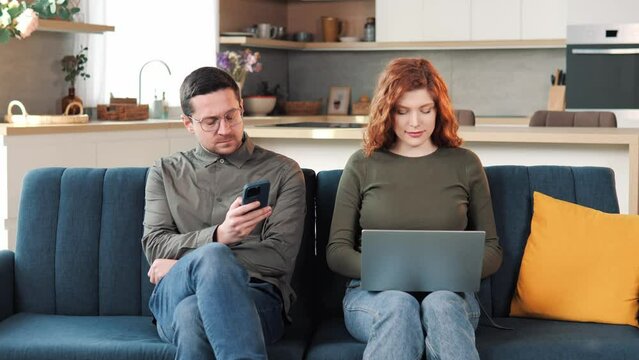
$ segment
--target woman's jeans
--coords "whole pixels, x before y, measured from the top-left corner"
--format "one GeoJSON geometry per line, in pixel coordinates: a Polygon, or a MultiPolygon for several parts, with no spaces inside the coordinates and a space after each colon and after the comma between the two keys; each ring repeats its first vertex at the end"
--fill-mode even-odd
{"type": "Polygon", "coordinates": [[[478,324],[480,313],[479,303],[473,293],[456,293],[448,291],[437,291],[424,295],[391,290],[378,292],[372,292],[361,289],[359,280],[350,280],[343,303],[346,326],[351,335],[359,341],[367,343],[364,353],[364,359],[422,359],[425,350],[427,360],[440,359],[479,359],[475,344],[475,330],[478,324]]]}
{"type": "Polygon", "coordinates": [[[250,277],[227,246],[219,243],[212,243],[195,250],[178,261],[159,283],[151,296],[149,306],[157,321],[157,330],[163,341],[177,345],[177,359],[267,359],[266,344],[274,342],[282,336],[284,328],[282,313],[282,301],[278,290],[272,285],[250,277]]]}

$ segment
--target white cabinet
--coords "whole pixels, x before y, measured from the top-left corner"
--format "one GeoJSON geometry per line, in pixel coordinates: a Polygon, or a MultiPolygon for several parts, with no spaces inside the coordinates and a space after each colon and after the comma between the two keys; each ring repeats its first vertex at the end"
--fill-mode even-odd
{"type": "Polygon", "coordinates": [[[639,22],[639,2],[635,0],[609,0],[605,1],[597,0],[568,0],[567,10],[567,22],[569,25],[582,24],[607,24],[630,23],[635,23],[639,22]]]}
{"type": "MultiPolygon", "coordinates": [[[[446,41],[560,39],[565,38],[568,19],[568,7],[579,0],[376,0],[377,42],[396,41],[446,41]]],[[[620,2],[637,0],[611,0],[620,2]]]]}
{"type": "Polygon", "coordinates": [[[424,6],[422,19],[423,29],[422,41],[463,41],[471,39],[470,21],[471,9],[471,0],[423,0],[424,6]]]}
{"type": "Polygon", "coordinates": [[[425,1],[419,0],[377,0],[375,9],[376,17],[376,41],[380,42],[399,41],[421,41],[422,37],[424,20],[422,15],[425,1]]]}
{"type": "Polygon", "coordinates": [[[568,0],[521,0],[522,6],[522,16],[521,39],[562,39],[566,37],[567,16],[568,0]]]}
{"type": "Polygon", "coordinates": [[[471,7],[471,40],[512,40],[521,39],[521,0],[472,0],[471,7]]]}

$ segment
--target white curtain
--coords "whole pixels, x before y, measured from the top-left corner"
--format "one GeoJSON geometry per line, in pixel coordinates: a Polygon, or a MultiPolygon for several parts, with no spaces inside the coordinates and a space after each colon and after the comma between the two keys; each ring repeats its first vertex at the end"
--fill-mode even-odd
{"type": "Polygon", "coordinates": [[[140,103],[150,104],[155,93],[160,98],[164,91],[170,106],[179,106],[179,88],[185,76],[198,67],[215,65],[218,44],[219,20],[219,0],[184,0],[179,2],[166,0],[80,0],[81,13],[79,20],[84,16],[85,22],[115,26],[115,31],[99,35],[79,34],[76,38],[76,49],[80,50],[80,45],[89,46],[89,57],[88,68],[91,78],[87,82],[79,81],[77,90],[88,106],[94,106],[99,103],[108,103],[110,93],[117,97],[138,97],[138,82],[140,69],[148,60],[161,59],[171,68],[170,76],[164,66],[156,62],[145,67],[142,76],[142,99],[140,103]]]}

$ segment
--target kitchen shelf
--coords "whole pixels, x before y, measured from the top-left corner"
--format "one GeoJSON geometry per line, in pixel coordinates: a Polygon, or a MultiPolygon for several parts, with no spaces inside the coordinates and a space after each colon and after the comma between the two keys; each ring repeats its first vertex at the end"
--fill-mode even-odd
{"type": "Polygon", "coordinates": [[[411,42],[347,42],[343,43],[339,42],[332,43],[322,42],[299,42],[248,37],[242,37],[222,36],[220,39],[220,44],[225,45],[235,45],[259,48],[281,49],[307,51],[386,51],[409,50],[456,50],[479,49],[529,49],[552,48],[565,48],[566,44],[565,39],[516,40],[468,41],[411,42]]]}
{"type": "Polygon", "coordinates": [[[92,24],[58,20],[53,20],[39,19],[39,24],[37,31],[59,32],[70,33],[102,33],[116,30],[114,26],[92,24]]]}

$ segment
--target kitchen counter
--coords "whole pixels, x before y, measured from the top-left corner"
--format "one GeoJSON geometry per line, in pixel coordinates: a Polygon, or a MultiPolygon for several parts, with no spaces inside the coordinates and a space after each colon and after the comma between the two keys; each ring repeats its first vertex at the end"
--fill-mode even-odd
{"type": "MultiPolygon", "coordinates": [[[[151,166],[157,158],[193,148],[196,144],[193,135],[187,132],[180,120],[149,120],[126,122],[122,121],[61,125],[28,125],[0,124],[0,203],[0,248],[14,248],[14,244],[19,198],[24,174],[31,169],[50,166],[77,167],[90,167],[151,166]]],[[[520,125],[528,123],[526,118],[494,118],[488,122],[485,118],[478,118],[476,127],[461,127],[459,132],[464,141],[464,146],[476,152],[484,165],[544,165],[603,166],[612,168],[615,173],[617,192],[622,213],[639,213],[639,129],[593,128],[532,128],[520,125]],[[508,124],[498,126],[489,123],[508,124]]],[[[317,171],[342,168],[351,154],[361,147],[364,128],[325,128],[285,127],[273,125],[308,121],[323,123],[358,124],[366,123],[367,116],[330,116],[294,117],[245,117],[245,129],[257,144],[290,157],[299,162],[301,166],[317,171]]]]}

